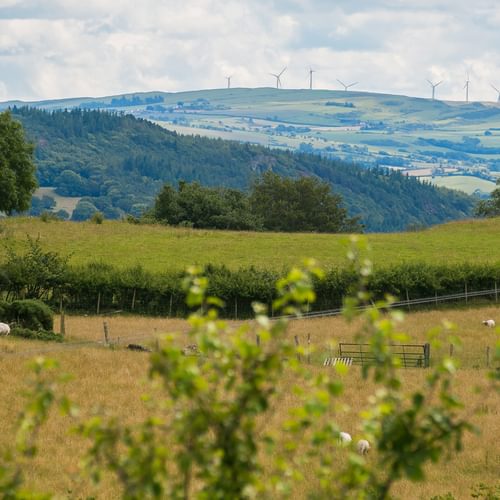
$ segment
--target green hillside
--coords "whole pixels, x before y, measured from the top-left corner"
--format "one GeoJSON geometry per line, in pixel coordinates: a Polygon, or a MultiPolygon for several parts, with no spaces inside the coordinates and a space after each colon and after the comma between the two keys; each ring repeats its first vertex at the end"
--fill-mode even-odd
{"type": "Polygon", "coordinates": [[[344,161],[328,159],[314,155],[298,154],[235,142],[180,135],[166,130],[146,120],[137,119],[132,116],[79,110],[48,112],[29,108],[14,108],[14,117],[21,120],[29,136],[36,143],[36,160],[40,185],[44,187],[55,187],[58,194],[64,196],[83,197],[87,204],[104,212],[107,218],[117,218],[126,213],[139,214],[153,203],[154,198],[165,182],[176,184],[179,180],[196,181],[208,186],[223,186],[244,189],[257,177],[269,169],[282,176],[315,176],[330,183],[334,191],[342,195],[350,216],[360,216],[368,231],[382,231],[401,230],[411,226],[425,226],[468,216],[474,201],[465,195],[423,184],[398,172],[388,173],[384,170],[363,168],[344,161]]]}
{"type": "MultiPolygon", "coordinates": [[[[181,270],[192,264],[223,264],[232,269],[249,266],[280,270],[284,267],[299,263],[304,257],[314,257],[327,267],[347,264],[345,257],[349,243],[347,235],[234,232],[170,228],[158,225],[152,226],[135,225],[117,221],[106,221],[101,225],[89,223],[57,222],[44,223],[39,219],[17,218],[3,219],[1,226],[1,240],[20,250],[28,234],[35,238],[39,236],[43,248],[71,256],[71,264],[80,264],[97,261],[124,268],[139,264],[149,271],[160,272],[170,269],[181,270]]],[[[433,265],[471,262],[500,263],[500,218],[483,220],[471,220],[440,225],[424,231],[401,233],[366,235],[372,250],[371,258],[377,268],[404,262],[426,262],[433,265]]],[[[5,245],[0,245],[0,256],[5,256],[5,245]]]]}
{"type": "Polygon", "coordinates": [[[351,91],[256,88],[234,88],[172,93],[159,92],[139,93],[99,98],[82,98],[36,102],[31,104],[44,109],[60,109],[77,107],[123,111],[154,121],[169,129],[180,133],[195,134],[260,144],[277,148],[308,151],[327,156],[371,164],[381,164],[401,168],[418,175],[418,169],[423,167],[441,169],[447,175],[470,175],[491,180],[491,173],[500,171],[500,107],[498,103],[454,102],[404,96],[351,91]]]}

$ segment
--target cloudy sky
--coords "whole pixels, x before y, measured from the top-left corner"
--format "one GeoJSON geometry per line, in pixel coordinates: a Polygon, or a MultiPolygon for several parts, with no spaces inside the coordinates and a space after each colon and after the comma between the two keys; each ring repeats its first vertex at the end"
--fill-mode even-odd
{"type": "Polygon", "coordinates": [[[436,90],[438,98],[463,100],[466,72],[470,74],[470,98],[474,100],[497,100],[491,83],[500,89],[500,0],[158,0],[0,0],[0,100],[14,99],[33,100],[81,96],[100,96],[139,91],[176,91],[225,87],[225,76],[232,75],[232,86],[245,87],[274,86],[272,74],[287,68],[282,78],[283,88],[308,88],[309,68],[314,68],[314,88],[339,89],[337,78],[347,83],[360,82],[354,89],[419,96],[431,95],[427,79],[444,82],[436,90]]]}

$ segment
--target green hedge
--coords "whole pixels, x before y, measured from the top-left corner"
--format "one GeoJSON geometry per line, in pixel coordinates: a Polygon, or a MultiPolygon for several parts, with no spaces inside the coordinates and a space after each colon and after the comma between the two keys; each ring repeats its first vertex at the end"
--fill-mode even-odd
{"type": "MultiPolygon", "coordinates": [[[[66,311],[92,313],[118,310],[140,314],[155,315],[185,316],[187,312],[184,294],[181,287],[182,273],[173,271],[160,274],[149,273],[140,267],[122,270],[103,264],[94,263],[79,267],[71,267],[59,281],[45,290],[45,301],[56,310],[62,302],[66,311]]],[[[376,269],[370,279],[368,287],[377,299],[387,292],[403,299],[414,299],[463,292],[466,286],[468,291],[494,289],[496,284],[500,289],[500,263],[484,264],[434,265],[422,262],[409,262],[376,269]]],[[[245,318],[252,315],[252,302],[259,301],[270,305],[275,295],[275,282],[286,270],[280,272],[252,267],[230,270],[223,266],[208,266],[205,271],[210,283],[209,293],[223,299],[226,304],[223,314],[227,317],[245,318]]],[[[333,268],[326,271],[325,279],[316,284],[317,300],[313,307],[317,311],[342,307],[342,298],[356,287],[356,274],[350,270],[333,268]]],[[[0,290],[12,297],[17,291],[22,289],[22,284],[12,281],[0,282],[0,290]]],[[[43,329],[52,330],[52,325],[43,324],[43,329]]],[[[9,272],[0,267],[0,272],[9,272]]]]}

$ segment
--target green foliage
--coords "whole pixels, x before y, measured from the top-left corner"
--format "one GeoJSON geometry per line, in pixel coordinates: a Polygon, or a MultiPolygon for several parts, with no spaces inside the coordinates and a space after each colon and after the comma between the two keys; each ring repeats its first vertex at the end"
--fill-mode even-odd
{"type": "Polygon", "coordinates": [[[33,145],[26,141],[22,125],[13,119],[10,111],[0,112],[0,210],[9,214],[15,211],[23,211],[29,208],[32,194],[36,188],[35,167],[33,160],[33,145]]]}
{"type": "Polygon", "coordinates": [[[246,194],[236,189],[203,187],[197,182],[188,183],[180,182],[177,192],[169,183],[164,186],[156,199],[153,213],[156,220],[164,223],[186,227],[237,230],[257,230],[261,228],[261,222],[251,211],[246,194]]]}
{"type": "MultiPolygon", "coordinates": [[[[436,188],[400,174],[382,169],[369,169],[339,160],[330,160],[318,156],[299,154],[229,141],[177,135],[145,120],[137,119],[130,115],[120,115],[97,111],[72,110],[48,112],[30,108],[13,108],[13,115],[22,121],[33,141],[39,145],[35,151],[39,182],[43,186],[55,186],[59,194],[87,197],[84,204],[78,208],[74,220],[89,219],[96,210],[103,212],[107,218],[120,218],[125,214],[139,216],[154,203],[154,199],[166,183],[174,185],[181,180],[198,182],[204,186],[248,189],[255,178],[269,170],[281,176],[318,178],[327,183],[341,196],[350,215],[361,217],[361,221],[368,231],[400,230],[411,224],[429,225],[466,216],[472,212],[473,199],[459,193],[436,188]]],[[[218,223],[223,227],[229,227],[243,215],[237,211],[233,214],[218,214],[224,218],[218,223]]]]}
{"type": "Polygon", "coordinates": [[[57,252],[44,251],[41,246],[39,239],[33,239],[27,235],[27,251],[23,254],[18,254],[11,247],[7,247],[7,260],[4,266],[3,275],[4,282],[15,297],[39,299],[44,299],[55,286],[60,285],[64,282],[64,277],[67,271],[67,263],[70,257],[61,257],[57,252]]]}
{"type": "Polygon", "coordinates": [[[256,216],[263,220],[263,224],[266,230],[292,232],[296,231],[327,232],[360,232],[362,227],[359,223],[359,218],[348,218],[347,211],[342,205],[342,197],[337,194],[333,194],[329,185],[313,177],[302,177],[296,180],[282,177],[271,172],[266,172],[263,176],[255,181],[250,192],[250,205],[256,216]]]}
{"type": "Polygon", "coordinates": [[[104,220],[104,215],[100,212],[98,211],[94,213],[90,219],[91,222],[95,224],[102,224],[104,220]]]}
{"type": "Polygon", "coordinates": [[[33,331],[42,330],[53,330],[53,313],[49,306],[48,306],[39,300],[29,299],[27,300],[17,300],[10,303],[7,311],[6,312],[10,321],[14,321],[23,329],[28,329],[33,331]]]}
{"type": "Polygon", "coordinates": [[[491,217],[500,216],[500,179],[498,179],[497,182],[498,187],[492,191],[491,196],[488,200],[483,200],[479,201],[475,209],[475,215],[482,217],[491,217]]]}
{"type": "Polygon", "coordinates": [[[489,500],[500,500],[500,483],[493,485],[487,485],[483,483],[474,486],[472,489],[471,497],[480,499],[489,500]]]}
{"type": "Polygon", "coordinates": [[[63,336],[58,334],[52,331],[42,330],[35,330],[28,328],[15,327],[11,329],[11,335],[14,336],[32,340],[48,341],[63,342],[63,336]]]}

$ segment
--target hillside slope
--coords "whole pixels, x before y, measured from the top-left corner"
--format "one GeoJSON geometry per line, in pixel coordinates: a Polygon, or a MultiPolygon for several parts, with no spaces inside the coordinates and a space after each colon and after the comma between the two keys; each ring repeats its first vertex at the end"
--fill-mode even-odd
{"type": "Polygon", "coordinates": [[[40,186],[56,187],[59,194],[69,196],[84,196],[108,217],[118,217],[124,213],[139,213],[150,205],[164,182],[176,183],[182,179],[188,181],[196,180],[205,185],[234,187],[245,189],[254,178],[269,169],[284,176],[314,175],[330,183],[334,191],[342,195],[350,214],[360,216],[368,231],[385,231],[400,230],[412,225],[430,225],[467,216],[471,211],[473,199],[462,194],[424,184],[395,172],[389,173],[379,169],[369,170],[346,162],[233,142],[181,135],[166,130],[148,121],[131,116],[76,109],[51,113],[31,108],[14,108],[13,113],[24,125],[30,138],[35,142],[40,186]]]}

